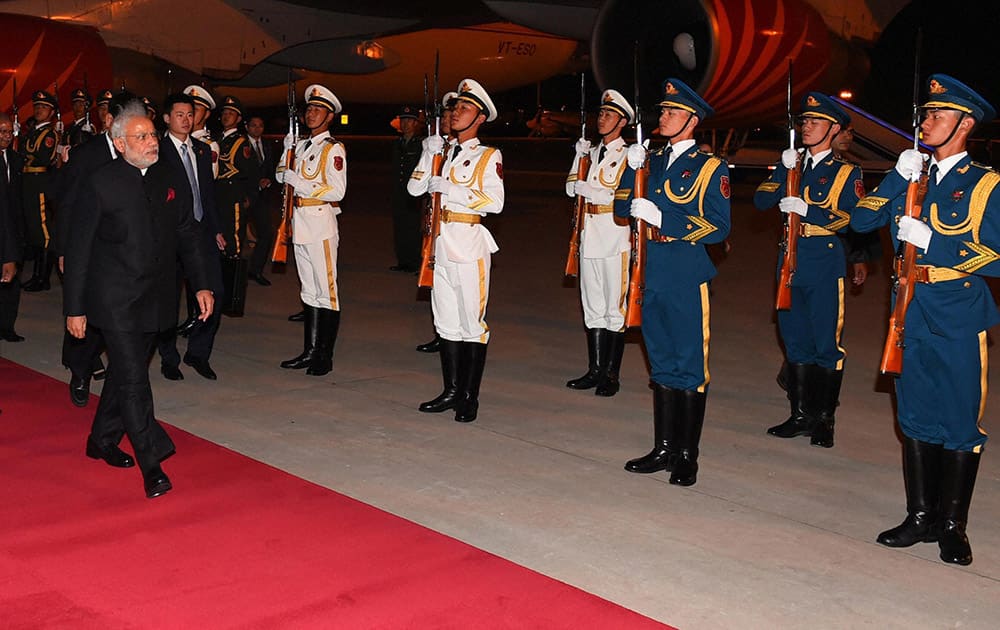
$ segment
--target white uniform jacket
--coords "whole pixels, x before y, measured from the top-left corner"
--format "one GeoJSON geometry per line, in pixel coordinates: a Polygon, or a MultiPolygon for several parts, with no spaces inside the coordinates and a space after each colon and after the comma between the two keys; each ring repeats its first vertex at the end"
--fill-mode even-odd
{"type": "MultiPolygon", "coordinates": [[[[604,212],[585,214],[581,236],[580,255],[584,258],[604,258],[615,257],[630,249],[629,227],[614,224],[613,203],[598,207],[604,212]]],[[[625,141],[620,137],[608,144],[603,159],[598,164],[598,158],[602,144],[593,147],[590,152],[591,164],[586,181],[590,186],[609,189],[617,192],[621,178],[627,166],[625,141]]],[[[575,197],[574,186],[578,178],[579,156],[575,156],[565,187],[568,196],[575,197]]]]}
{"type": "Polygon", "coordinates": [[[220,154],[220,145],[212,138],[208,128],[203,128],[191,132],[191,137],[204,143],[210,146],[211,154],[211,161],[214,179],[218,177],[218,171],[219,167],[218,162],[220,154]]]}
{"type": "MultiPolygon", "coordinates": [[[[295,154],[295,171],[304,181],[303,186],[295,188],[295,196],[304,200],[294,208],[292,228],[293,244],[302,244],[318,242],[335,236],[337,232],[335,216],[341,213],[339,203],[345,196],[347,187],[346,162],[346,152],[343,144],[330,136],[327,131],[307,139],[298,141],[295,154]]],[[[284,183],[284,160],[276,172],[276,181],[284,183]]]]}
{"type": "MultiPolygon", "coordinates": [[[[504,199],[502,156],[498,149],[482,145],[478,138],[472,138],[458,145],[452,143],[445,146],[446,158],[441,173],[451,185],[442,195],[442,210],[459,214],[473,214],[481,216],[502,211],[504,199]],[[455,154],[456,145],[460,150],[455,154]]],[[[486,257],[499,249],[489,230],[480,224],[470,224],[457,221],[450,222],[444,221],[440,229],[440,243],[448,260],[458,263],[471,263],[486,257]]],[[[431,175],[432,154],[424,152],[407,185],[408,192],[415,197],[427,193],[431,175]]]]}

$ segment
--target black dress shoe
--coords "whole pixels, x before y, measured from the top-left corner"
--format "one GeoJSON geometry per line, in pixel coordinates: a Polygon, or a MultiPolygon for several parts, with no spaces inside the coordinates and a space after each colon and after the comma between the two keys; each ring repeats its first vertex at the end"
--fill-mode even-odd
{"type": "Polygon", "coordinates": [[[144,487],[147,498],[151,499],[163,495],[172,489],[172,485],[169,479],[160,466],[158,464],[150,470],[143,473],[144,487]]]}
{"type": "Polygon", "coordinates": [[[251,273],[247,276],[258,284],[262,286],[271,286],[272,284],[263,274],[258,272],[259,273],[251,273]]]}
{"type": "Polygon", "coordinates": [[[173,381],[179,381],[184,379],[183,375],[177,366],[165,365],[161,365],[161,372],[166,379],[173,381]]]}
{"type": "Polygon", "coordinates": [[[303,322],[305,318],[304,310],[287,317],[288,321],[295,322],[303,322]]]}
{"type": "Polygon", "coordinates": [[[193,367],[198,374],[209,380],[216,380],[217,376],[210,366],[208,360],[185,356],[183,361],[187,365],[193,367]]]}
{"type": "Polygon", "coordinates": [[[84,407],[89,403],[90,387],[90,377],[79,378],[72,375],[69,384],[69,389],[71,401],[76,407],[84,407]]]}
{"type": "Polygon", "coordinates": [[[117,445],[111,444],[102,447],[88,439],[86,449],[86,456],[95,459],[102,459],[109,465],[113,467],[127,468],[135,466],[134,458],[120,449],[117,445]]]}
{"type": "Polygon", "coordinates": [[[441,343],[441,338],[436,336],[432,341],[416,346],[416,351],[423,353],[436,353],[440,351],[441,343]]]}
{"type": "Polygon", "coordinates": [[[26,338],[18,334],[14,330],[9,330],[0,332],[0,338],[6,341],[14,343],[24,341],[26,338]]]}
{"type": "Polygon", "coordinates": [[[176,331],[178,336],[184,337],[188,337],[194,329],[200,322],[196,317],[190,317],[177,327],[176,331]]]}

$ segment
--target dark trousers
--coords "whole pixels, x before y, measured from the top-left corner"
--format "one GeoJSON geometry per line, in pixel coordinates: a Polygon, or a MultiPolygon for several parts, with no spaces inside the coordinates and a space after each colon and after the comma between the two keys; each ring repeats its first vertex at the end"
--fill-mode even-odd
{"type": "Polygon", "coordinates": [[[421,263],[421,251],[423,235],[422,228],[422,199],[406,195],[402,198],[398,193],[393,196],[392,210],[394,242],[396,259],[399,266],[417,269],[421,263]]]}
{"type": "Polygon", "coordinates": [[[148,370],[148,360],[157,333],[146,332],[102,330],[108,353],[107,377],[93,423],[90,436],[91,441],[100,446],[118,443],[124,435],[128,436],[141,471],[150,470],[174,451],[174,443],[154,418],[153,402],[148,370]]]}
{"type": "MultiPolygon", "coordinates": [[[[208,361],[214,346],[214,341],[221,322],[222,314],[217,302],[210,319],[198,323],[189,335],[187,348],[185,356],[201,360],[208,361]]],[[[173,327],[157,333],[157,349],[161,358],[161,364],[176,367],[180,365],[180,357],[177,347],[177,334],[173,327]]],[[[207,263],[220,266],[218,271],[209,274],[210,281],[216,286],[209,287],[219,301],[224,292],[221,279],[221,260],[214,236],[206,233],[203,242],[207,263]]],[[[186,281],[182,263],[178,260],[178,294],[182,289],[186,291],[187,310],[188,317],[197,317],[199,311],[195,293],[186,281]]]]}
{"type": "Polygon", "coordinates": [[[0,332],[13,332],[14,330],[20,302],[21,286],[19,281],[15,275],[14,280],[8,283],[0,283],[0,332]]]}
{"type": "Polygon", "coordinates": [[[275,230],[272,224],[270,209],[270,197],[263,190],[259,194],[251,196],[251,204],[247,211],[243,221],[241,221],[239,237],[241,243],[246,243],[246,225],[248,219],[253,224],[256,241],[250,260],[249,269],[251,273],[262,273],[266,264],[269,260],[275,236],[275,230]]]}

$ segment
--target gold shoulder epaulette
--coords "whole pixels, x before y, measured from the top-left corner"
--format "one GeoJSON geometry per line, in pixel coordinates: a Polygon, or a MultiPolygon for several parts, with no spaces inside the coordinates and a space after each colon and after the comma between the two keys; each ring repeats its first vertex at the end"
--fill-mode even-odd
{"type": "Polygon", "coordinates": [[[975,167],[989,172],[994,172],[994,169],[989,165],[983,164],[975,161],[971,161],[970,164],[975,167]]]}

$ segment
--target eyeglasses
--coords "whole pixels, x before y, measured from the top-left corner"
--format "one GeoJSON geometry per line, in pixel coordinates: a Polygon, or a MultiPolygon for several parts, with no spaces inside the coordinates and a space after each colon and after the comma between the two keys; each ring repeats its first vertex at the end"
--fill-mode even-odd
{"type": "Polygon", "coordinates": [[[155,131],[153,132],[147,132],[136,134],[125,134],[125,137],[129,138],[133,138],[137,141],[141,143],[151,138],[157,141],[158,137],[155,131]]]}

